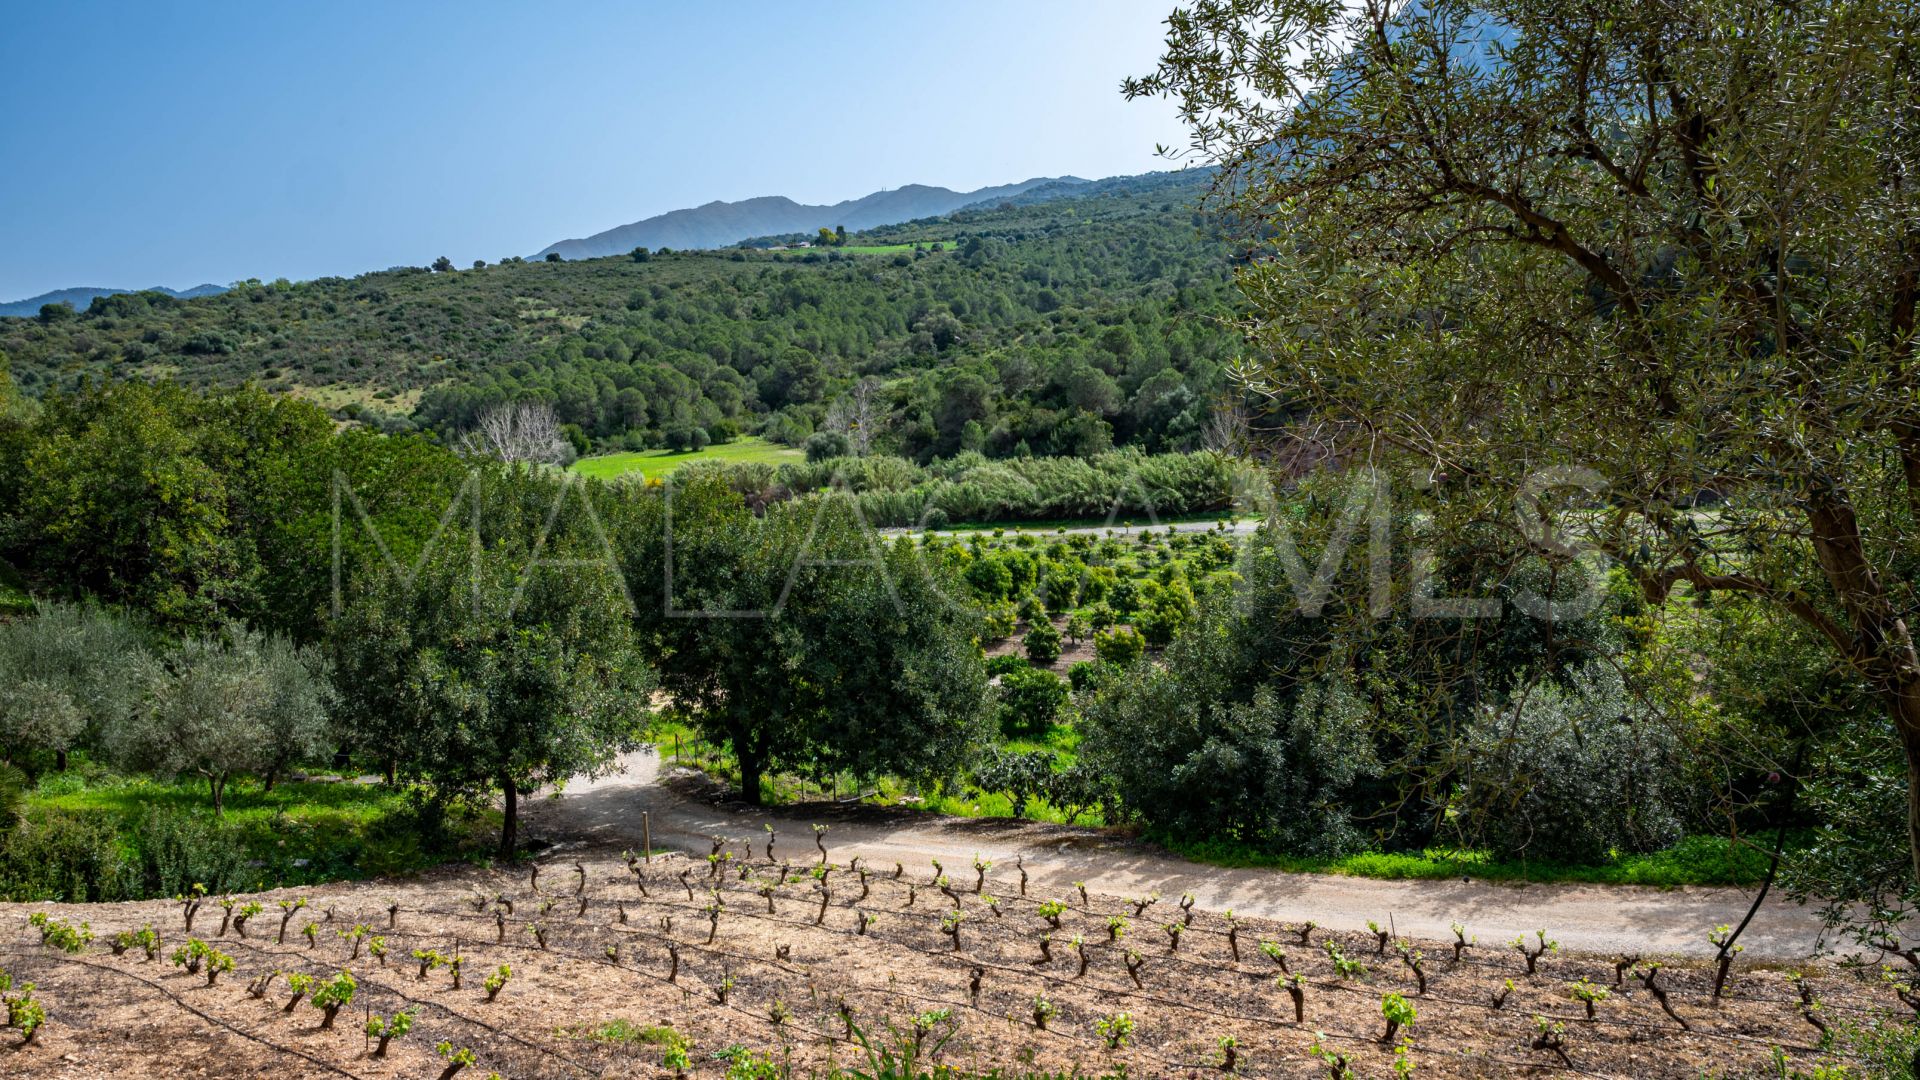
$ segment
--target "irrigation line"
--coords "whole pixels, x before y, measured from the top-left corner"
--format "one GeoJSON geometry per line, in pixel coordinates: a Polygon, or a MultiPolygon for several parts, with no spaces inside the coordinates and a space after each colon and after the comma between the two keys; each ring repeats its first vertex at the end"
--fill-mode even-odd
{"type": "MultiPolygon", "coordinates": [[[[552,1058],[589,1075],[604,1075],[604,1070],[597,1070],[588,1065],[514,1034],[488,1022],[463,1013],[444,1003],[414,997],[373,975],[374,970],[386,970],[376,962],[374,969],[362,969],[367,973],[358,980],[367,987],[379,989],[410,1004],[433,1009],[457,1021],[480,1028],[509,1041],[552,1058]]],[[[301,966],[310,970],[345,970],[345,964],[336,965],[307,958],[303,950],[292,950],[243,940],[226,944],[246,949],[259,957],[296,958],[301,966]]],[[[409,958],[401,963],[414,962],[409,958]]]]}
{"type": "MultiPolygon", "coordinates": [[[[1672,1034],[1674,1029],[1661,1024],[1610,1018],[1588,1021],[1583,1014],[1559,1014],[1529,1010],[1530,1014],[1547,1016],[1552,1019],[1581,1023],[1603,1024],[1672,1034]]],[[[1222,969],[1220,965],[1190,960],[1170,953],[1155,955],[1159,961],[1210,975],[1222,969]]],[[[763,921],[784,923],[796,926],[809,926],[845,934],[851,931],[769,915],[756,910],[749,904],[736,909],[742,913],[763,921]]],[[[1690,1028],[1681,1033],[1707,1038],[1720,1038],[1737,1042],[1771,1045],[1765,1041],[1735,1033],[1690,1028]]],[[[702,910],[669,898],[656,899],[648,896],[635,899],[633,903],[670,907],[677,911],[691,911],[698,912],[702,910]]],[[[1761,1005],[1772,1005],[1797,1013],[1800,1005],[1795,999],[1753,996],[1743,999],[1761,1005]]],[[[1681,1003],[1709,1009],[1713,1008],[1711,996],[1697,996],[1669,989],[1669,995],[1681,1003]]],[[[722,874],[717,879],[721,890],[744,896],[761,896],[757,891],[740,888],[737,879],[731,879],[722,874]]],[[[943,917],[934,911],[920,912],[902,909],[888,913],[894,916],[904,916],[925,921],[935,921],[943,917]]],[[[1433,998],[1458,1005],[1476,1007],[1488,1011],[1498,1011],[1489,1004],[1470,1000],[1433,998]]],[[[1125,948],[1096,941],[1085,946],[1101,952],[1125,954],[1125,948]]],[[[1836,1006],[1824,1005],[1830,1010],[1872,1014],[1873,1010],[1854,1006],[1842,1005],[1836,1006]]],[[[1204,928],[1188,928],[1187,933],[1200,933],[1222,938],[1227,937],[1226,932],[1204,928]]],[[[1323,982],[1321,988],[1336,987],[1342,989],[1354,989],[1338,982],[1323,982]]],[[[1097,919],[1098,915],[1089,905],[1079,910],[1097,919]]],[[[1043,902],[1025,898],[1009,898],[1018,902],[1023,900],[1036,906],[1043,902]]],[[[1480,966],[1493,967],[1487,961],[1462,961],[1480,966]]],[[[716,879],[710,876],[705,882],[711,889],[716,879]]],[[[1262,978],[1266,976],[1252,972],[1245,972],[1252,978],[1262,978]]],[[[859,910],[856,903],[841,910],[859,910]]],[[[670,877],[669,882],[678,886],[678,877],[670,877]]],[[[805,882],[810,873],[793,880],[805,882]]],[[[918,949],[917,945],[900,942],[907,947],[918,949]]],[[[626,877],[615,877],[610,881],[625,881],[626,877]]],[[[1813,1052],[1812,1047],[1792,1047],[1813,1052]]],[[[1112,992],[1128,993],[1116,987],[1112,992]]],[[[894,881],[889,875],[881,880],[894,881]]],[[[1332,937],[1334,932],[1329,931],[1327,936],[1332,937]]],[[[746,864],[752,866],[766,864],[746,864]]]]}
{"type": "MultiPolygon", "coordinates": [[[[1111,911],[1101,910],[1091,903],[1081,906],[1069,906],[1069,910],[1079,911],[1091,919],[1102,920],[1117,915],[1128,919],[1130,924],[1137,924],[1146,917],[1132,915],[1133,901],[1121,899],[1118,907],[1111,911]]],[[[1035,908],[1048,901],[1034,897],[982,891],[978,893],[956,888],[960,895],[993,895],[1000,904],[1024,904],[1035,908]]],[[[1676,988],[1667,991],[1676,1002],[1689,1003],[1704,1008],[1712,1008],[1714,999],[1710,993],[1695,993],[1676,988]]],[[[904,877],[896,880],[890,873],[870,871],[877,883],[909,884],[920,889],[938,891],[936,882],[921,882],[904,877]]],[[[1764,1004],[1769,1003],[1796,1010],[1800,1004],[1795,996],[1750,995],[1740,999],[1764,1004]]],[[[933,909],[925,912],[901,908],[889,914],[937,922],[939,916],[933,909]]],[[[1226,931],[1202,926],[1187,925],[1184,933],[1226,939],[1226,931]]],[[[1216,965],[1169,956],[1172,963],[1195,968],[1207,974],[1218,969],[1216,965]]],[[[782,864],[734,860],[729,865],[746,865],[754,869],[777,873],[782,864]]],[[[1448,960],[1449,965],[1457,963],[1474,965],[1498,971],[1502,969],[1490,959],[1464,958],[1459,961],[1448,960]]],[[[1829,1011],[1846,1011],[1872,1016],[1877,1010],[1851,1005],[1829,1005],[1822,1003],[1829,1011]]],[[[815,864],[790,866],[798,874],[788,880],[795,883],[807,881],[815,864]]],[[[718,877],[722,885],[733,886],[732,891],[758,897],[757,891],[739,889],[737,879],[728,879],[724,873],[718,877]]],[[[1344,933],[1358,935],[1359,931],[1342,932],[1316,926],[1325,939],[1344,933]]],[[[1015,884],[1004,878],[988,877],[986,883],[997,887],[1015,884]]],[[[630,881],[632,874],[602,879],[605,884],[630,881]]],[[[697,867],[704,858],[687,854],[686,859],[689,867],[697,867]]],[[[668,876],[661,884],[673,887],[680,885],[677,876],[668,876]]],[[[845,866],[830,863],[845,876],[850,873],[845,866]]],[[[699,880],[709,887],[716,878],[710,876],[699,880]]],[[[1089,945],[1102,948],[1111,948],[1098,942],[1089,945]]],[[[1283,926],[1288,925],[1281,920],[1272,920],[1283,926]]],[[[676,852],[663,857],[670,860],[676,852]]],[[[1175,921],[1185,916],[1183,911],[1175,921]]],[[[743,842],[736,838],[730,842],[743,842]]],[[[656,882],[648,881],[650,887],[656,882]]]]}
{"type": "MultiPolygon", "coordinates": [[[[1668,1025],[1613,1018],[1587,1020],[1583,1014],[1561,1014],[1536,1010],[1515,1010],[1529,1015],[1541,1015],[1553,1020],[1614,1027],[1673,1035],[1684,1035],[1764,1046],[1776,1044],[1736,1033],[1694,1028],[1677,1031],[1668,1025]]],[[[1098,992],[1152,1001],[1168,1006],[1244,1022],[1273,1022],[1271,1018],[1222,1013],[1180,1001],[1122,987],[1109,987],[1022,968],[975,960],[998,970],[1024,972],[1047,984],[1093,986],[1098,992]]],[[[854,931],[769,915],[744,904],[735,912],[760,921],[829,931],[847,936],[854,931]]],[[[702,911],[675,899],[658,899],[643,897],[633,900],[633,904],[669,907],[677,912],[702,911]]],[[[1221,970],[1217,965],[1209,965],[1166,954],[1155,954],[1158,960],[1211,973],[1221,970]]],[[[1428,995],[1431,999],[1498,1013],[1490,1004],[1465,999],[1441,998],[1428,995]]],[[[1338,981],[1325,980],[1315,983],[1322,990],[1338,990],[1359,994],[1359,989],[1338,981]]],[[[926,950],[915,944],[892,939],[902,947],[934,957],[944,958],[953,954],[936,950],[926,950]]],[[[734,883],[721,878],[721,886],[737,894],[759,896],[757,892],[732,887],[734,883]]],[[[1818,1054],[1818,1049],[1795,1044],[1779,1044],[1784,1048],[1818,1054]]],[[[481,917],[463,912],[436,910],[437,914],[466,918],[481,917]]],[[[726,954],[749,963],[775,964],[760,958],[726,954]]],[[[912,913],[901,911],[892,914],[911,914],[927,920],[940,917],[930,913],[912,913]]],[[[1122,952],[1111,945],[1097,944],[1091,947],[1104,952],[1122,952]]],[[[1365,1036],[1332,1036],[1363,1042],[1374,1041],[1365,1036]]],[[[1753,998],[1757,1003],[1789,1006],[1788,1002],[1770,1002],[1753,998]]],[[[579,920],[567,915],[568,924],[577,924],[579,920]]],[[[1253,978],[1265,978],[1257,973],[1245,972],[1253,978]]],[[[840,910],[858,910],[855,906],[840,910]]],[[[706,947],[707,952],[721,952],[706,947]]],[[[629,929],[626,934],[640,933],[629,929]]]]}
{"type": "MultiPolygon", "coordinates": [[[[355,1080],[362,1080],[361,1076],[295,1048],[283,1046],[205,1012],[187,1002],[172,989],[135,972],[61,953],[51,958],[59,963],[76,965],[134,980],[156,991],[172,1004],[210,1024],[226,1030],[265,1047],[276,1053],[294,1056],[334,1073],[355,1080]]],[[[27,954],[17,946],[7,946],[8,953],[18,956],[27,954]]]]}

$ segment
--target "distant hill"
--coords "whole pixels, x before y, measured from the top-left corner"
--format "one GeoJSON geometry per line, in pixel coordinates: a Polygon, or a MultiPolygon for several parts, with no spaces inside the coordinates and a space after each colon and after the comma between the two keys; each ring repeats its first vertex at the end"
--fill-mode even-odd
{"type": "Polygon", "coordinates": [[[204,284],[178,291],[160,285],[142,291],[116,288],[78,287],[57,290],[19,301],[0,303],[0,317],[30,317],[38,315],[42,305],[68,303],[78,311],[84,311],[96,297],[146,291],[161,293],[179,299],[188,299],[221,294],[228,290],[224,287],[212,284],[204,284]]]}
{"type": "Polygon", "coordinates": [[[624,252],[596,259],[512,261],[433,272],[417,266],[291,283],[243,281],[224,294],[182,303],[153,294],[104,298],[69,320],[0,319],[0,345],[18,389],[37,399],[112,379],[173,379],[192,386],[250,384],[318,401],[337,418],[393,431],[422,429],[452,438],[494,406],[537,398],[552,403],[575,445],[589,452],[650,450],[694,439],[755,435],[793,447],[828,425],[868,433],[873,449],[922,461],[975,449],[991,458],[1097,453],[1112,445],[1156,452],[1201,446],[1216,403],[1233,391],[1228,372],[1245,345],[1235,322],[1234,243],[1197,206],[1211,176],[1192,170],[1053,187],[1053,196],[1023,205],[1030,191],[967,193],[975,204],[941,215],[851,232],[846,248],[796,250],[686,249],[636,262],[624,252]]]}
{"type": "Polygon", "coordinates": [[[1070,176],[1057,178],[1033,178],[1023,182],[963,192],[928,185],[909,185],[828,206],[799,204],[784,196],[766,196],[735,202],[716,201],[696,208],[673,211],[579,239],[560,241],[535,254],[540,259],[552,251],[569,260],[625,254],[640,246],[684,250],[719,248],[754,237],[813,232],[838,226],[859,230],[947,214],[964,206],[1001,203],[1042,185],[1063,193],[1089,181],[1070,176]]]}

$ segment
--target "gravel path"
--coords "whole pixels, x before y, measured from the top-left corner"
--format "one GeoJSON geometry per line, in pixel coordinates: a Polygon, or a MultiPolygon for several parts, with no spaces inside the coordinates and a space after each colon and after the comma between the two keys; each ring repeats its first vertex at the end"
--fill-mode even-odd
{"type": "MultiPolygon", "coordinates": [[[[574,780],[557,796],[527,801],[528,828],[550,838],[639,847],[643,811],[650,816],[653,846],[705,854],[715,834],[763,844],[765,822],[775,824],[776,854],[802,864],[815,855],[811,822],[830,823],[826,844],[837,862],[856,854],[878,869],[899,861],[922,878],[932,872],[927,860],[938,858],[956,880],[970,879],[976,853],[994,863],[993,877],[1011,876],[1018,856],[1032,875],[1030,891],[1071,898],[1075,880],[1096,892],[1120,896],[1194,894],[1199,907],[1296,922],[1309,919],[1338,930],[1362,930],[1369,919],[1416,937],[1449,941],[1451,923],[1459,921],[1486,946],[1543,928],[1566,949],[1587,953],[1711,954],[1705,935],[1715,925],[1737,923],[1751,902],[1750,891],[1731,888],[1657,889],[1631,886],[1494,884],[1474,881],[1387,881],[1337,875],[1213,867],[1188,861],[1149,844],[1111,837],[1099,830],[996,819],[969,819],[829,803],[765,809],[689,796],[661,782],[658,757],[650,750],[623,757],[618,773],[594,780],[574,780]]],[[[1744,960],[1797,961],[1815,952],[1820,926],[1815,910],[1770,898],[1743,935],[1744,960]]]]}

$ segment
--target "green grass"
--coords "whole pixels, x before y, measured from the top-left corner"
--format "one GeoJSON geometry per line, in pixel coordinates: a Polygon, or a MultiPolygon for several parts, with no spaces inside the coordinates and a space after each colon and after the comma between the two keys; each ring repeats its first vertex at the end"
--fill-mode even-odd
{"type": "Polygon", "coordinates": [[[624,1018],[617,1018],[600,1024],[558,1029],[560,1035],[586,1039],[596,1042],[614,1044],[633,1044],[685,1048],[692,1044],[685,1036],[669,1026],[657,1025],[641,1025],[624,1018]]]}
{"type": "Polygon", "coordinates": [[[28,592],[24,581],[13,567],[4,561],[0,561],[0,615],[30,612],[33,607],[33,602],[28,592]]]}
{"type": "MultiPolygon", "coordinates": [[[[859,254],[887,254],[910,253],[917,247],[915,241],[890,244],[849,244],[832,250],[838,250],[844,253],[859,254]]],[[[932,243],[943,243],[943,251],[952,251],[955,245],[951,242],[941,241],[923,241],[918,243],[925,245],[931,253],[932,243]]]]}
{"type": "MultiPolygon", "coordinates": [[[[499,822],[498,812],[461,807],[448,815],[450,849],[430,849],[424,842],[406,791],[381,785],[344,782],[280,782],[269,792],[253,780],[233,783],[225,793],[223,823],[235,829],[248,858],[257,863],[261,887],[286,886],[408,873],[444,863],[450,857],[475,857],[490,851],[499,822]]],[[[44,808],[83,816],[112,818],[121,836],[131,836],[153,807],[209,814],[212,806],[204,782],[154,780],[79,767],[42,777],[27,799],[25,809],[44,808]]]]}
{"type": "Polygon", "coordinates": [[[581,475],[598,479],[609,479],[637,472],[649,479],[661,477],[684,465],[699,461],[779,464],[804,461],[804,452],[748,435],[723,444],[711,445],[699,451],[676,452],[662,449],[601,455],[580,459],[571,466],[571,470],[581,475]]]}

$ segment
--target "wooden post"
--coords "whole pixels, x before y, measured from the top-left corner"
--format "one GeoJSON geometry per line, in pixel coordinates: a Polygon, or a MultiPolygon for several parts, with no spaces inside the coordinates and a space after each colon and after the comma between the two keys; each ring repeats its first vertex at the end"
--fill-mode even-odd
{"type": "Polygon", "coordinates": [[[646,863],[650,864],[651,858],[650,823],[649,812],[642,811],[643,851],[646,863]]]}

